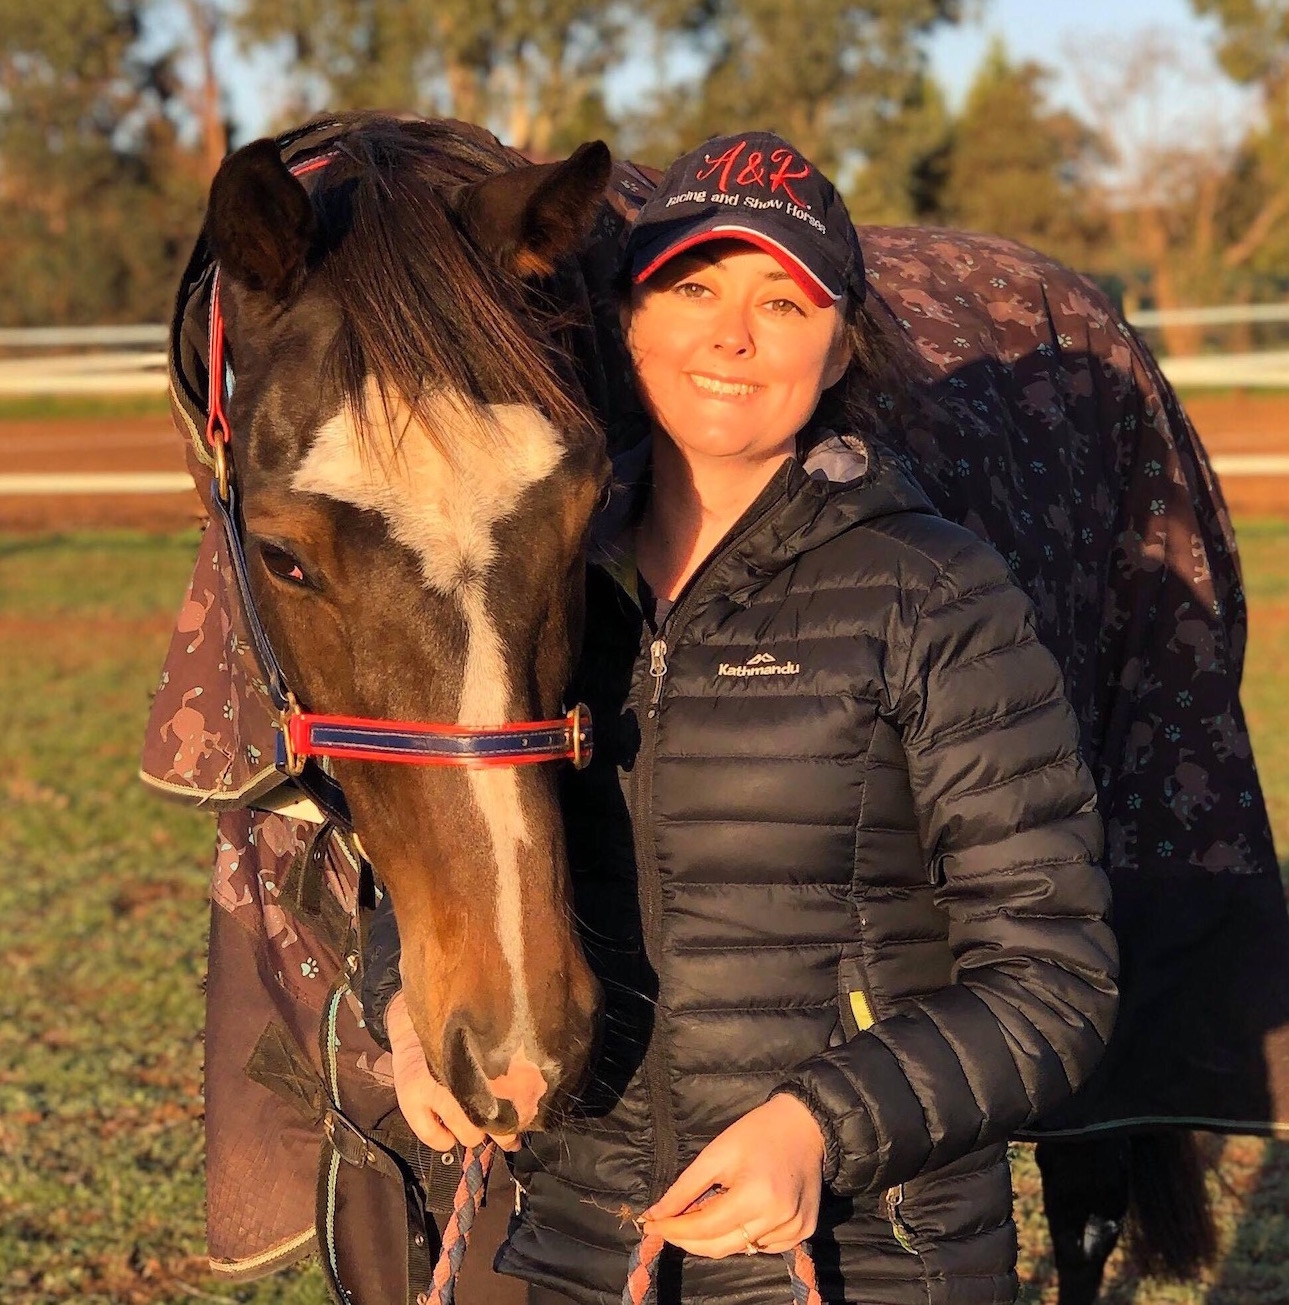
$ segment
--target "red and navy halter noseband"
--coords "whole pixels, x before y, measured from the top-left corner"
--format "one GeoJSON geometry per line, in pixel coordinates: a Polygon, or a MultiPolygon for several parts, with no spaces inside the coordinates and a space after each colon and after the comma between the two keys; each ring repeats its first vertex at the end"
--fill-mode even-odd
{"type": "MultiPolygon", "coordinates": [[[[580,704],[559,719],[510,723],[480,728],[444,723],[414,722],[317,714],[302,709],[288,685],[257,613],[248,578],[248,566],[238,522],[237,492],[229,450],[232,434],[225,406],[226,379],[224,326],[219,294],[219,272],[216,268],[211,290],[209,336],[209,395],[206,439],[215,465],[211,505],[223,531],[249,629],[280,724],[277,764],[330,812],[348,824],[347,808],[339,788],[313,759],[320,757],[443,766],[508,767],[568,759],[581,769],[589,762],[594,741],[589,710],[580,704]]],[[[296,178],[321,169],[334,157],[328,154],[299,163],[290,169],[296,178]]]]}

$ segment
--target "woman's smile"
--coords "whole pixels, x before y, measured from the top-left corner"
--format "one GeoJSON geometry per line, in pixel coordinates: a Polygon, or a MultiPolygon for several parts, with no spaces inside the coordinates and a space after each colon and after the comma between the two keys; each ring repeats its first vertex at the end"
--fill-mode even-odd
{"type": "Polygon", "coordinates": [[[749,397],[764,387],[749,382],[729,380],[700,373],[689,373],[691,379],[697,388],[706,394],[722,399],[740,399],[749,397]]]}

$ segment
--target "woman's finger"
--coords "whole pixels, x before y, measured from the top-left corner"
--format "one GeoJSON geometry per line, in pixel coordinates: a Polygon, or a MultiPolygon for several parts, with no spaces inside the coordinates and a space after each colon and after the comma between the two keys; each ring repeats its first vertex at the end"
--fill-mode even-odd
{"type": "Polygon", "coordinates": [[[688,1210],[716,1199],[723,1187],[720,1177],[724,1164],[720,1150],[714,1150],[714,1143],[704,1148],[654,1205],[644,1212],[642,1219],[646,1225],[662,1220],[673,1218],[688,1210]]]}
{"type": "Polygon", "coordinates": [[[740,1223],[734,1230],[715,1237],[695,1237],[682,1233],[679,1238],[666,1238],[669,1242],[692,1254],[705,1258],[722,1259],[737,1255],[757,1254],[766,1248],[761,1237],[756,1236],[753,1226],[740,1223]],[[749,1245],[754,1249],[749,1252],[749,1245]]]}
{"type": "Polygon", "coordinates": [[[400,1100],[400,1109],[413,1133],[427,1146],[441,1152],[450,1151],[456,1144],[457,1140],[434,1111],[425,1105],[407,1107],[400,1100]]]}
{"type": "Polygon", "coordinates": [[[692,1242],[708,1244],[724,1241],[736,1235],[741,1247],[743,1235],[738,1231],[747,1218],[753,1217],[755,1212],[740,1202],[731,1203],[727,1196],[718,1195],[681,1214],[662,1218],[650,1218],[644,1221],[644,1230],[647,1234],[660,1236],[672,1244],[689,1249],[692,1242]]]}

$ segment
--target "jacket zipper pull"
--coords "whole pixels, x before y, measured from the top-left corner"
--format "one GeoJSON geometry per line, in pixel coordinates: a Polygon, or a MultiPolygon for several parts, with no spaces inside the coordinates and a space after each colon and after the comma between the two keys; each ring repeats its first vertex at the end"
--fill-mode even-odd
{"type": "Polygon", "coordinates": [[[650,644],[650,674],[655,681],[653,694],[650,703],[649,717],[655,716],[657,707],[660,701],[663,687],[664,679],[668,669],[666,658],[667,646],[665,640],[657,639],[650,644]]]}
{"type": "Polygon", "coordinates": [[[918,1254],[913,1244],[908,1226],[903,1219],[900,1208],[904,1199],[904,1185],[900,1184],[889,1189],[884,1193],[889,1219],[895,1239],[902,1249],[911,1254],[918,1254]]]}

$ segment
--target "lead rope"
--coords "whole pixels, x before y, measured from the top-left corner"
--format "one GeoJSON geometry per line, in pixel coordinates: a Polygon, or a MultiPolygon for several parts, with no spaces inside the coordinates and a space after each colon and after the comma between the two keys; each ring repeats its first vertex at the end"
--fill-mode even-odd
{"type": "Polygon", "coordinates": [[[457,1277],[468,1245],[470,1234],[481,1204],[488,1174],[496,1154],[496,1145],[490,1141],[479,1146],[466,1149],[462,1161],[462,1173],[454,1196],[453,1211],[445,1228],[426,1305],[453,1305],[457,1277]]]}
{"type": "MultiPolygon", "coordinates": [[[[622,1298],[622,1305],[657,1305],[657,1284],[658,1268],[664,1243],[663,1238],[644,1234],[629,1258],[626,1282],[622,1298]]],[[[815,1266],[807,1244],[804,1242],[781,1254],[787,1265],[792,1289],[792,1305],[823,1305],[818,1289],[815,1266]]]]}
{"type": "MultiPolygon", "coordinates": [[[[483,1196],[488,1174],[496,1155],[496,1145],[490,1141],[465,1151],[462,1162],[462,1174],[455,1193],[453,1211],[444,1230],[441,1247],[426,1305],[453,1305],[456,1282],[483,1196]]],[[[664,1240],[657,1236],[643,1235],[630,1256],[621,1305],[656,1305],[658,1268],[664,1240]]],[[[806,1243],[781,1253],[788,1269],[792,1290],[792,1305],[823,1305],[818,1289],[814,1262],[806,1243]]]]}

